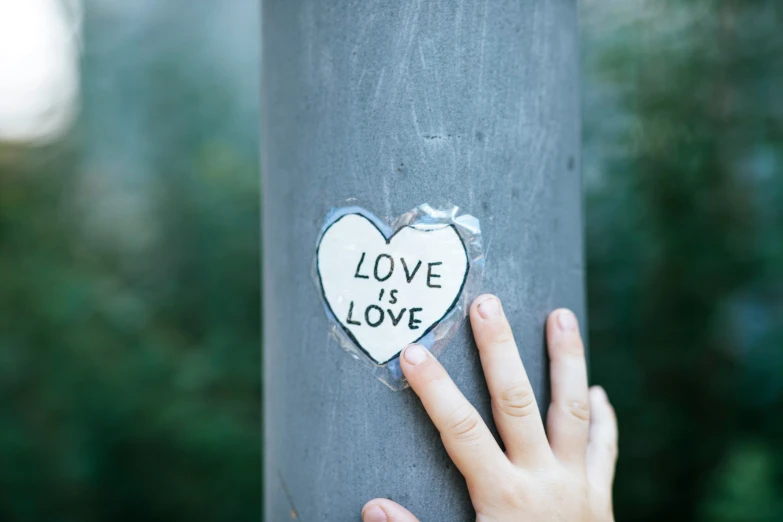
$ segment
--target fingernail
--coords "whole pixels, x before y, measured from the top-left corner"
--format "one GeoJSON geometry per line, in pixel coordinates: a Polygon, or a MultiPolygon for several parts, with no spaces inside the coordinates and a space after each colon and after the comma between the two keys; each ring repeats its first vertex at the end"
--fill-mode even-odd
{"type": "Polygon", "coordinates": [[[558,324],[561,331],[566,332],[572,331],[576,330],[577,326],[577,321],[575,315],[569,310],[561,310],[558,314],[558,324]]]}
{"type": "Polygon", "coordinates": [[[499,301],[494,297],[490,297],[484,301],[479,304],[478,309],[479,313],[483,319],[490,319],[499,316],[501,313],[501,309],[499,301]]]}
{"type": "Polygon", "coordinates": [[[380,507],[376,506],[372,506],[362,513],[363,522],[385,522],[388,520],[385,513],[380,507]]]}
{"type": "Polygon", "coordinates": [[[413,365],[417,365],[423,363],[427,358],[427,353],[426,349],[422,346],[417,344],[412,344],[407,347],[404,352],[405,360],[409,363],[413,365]]]}

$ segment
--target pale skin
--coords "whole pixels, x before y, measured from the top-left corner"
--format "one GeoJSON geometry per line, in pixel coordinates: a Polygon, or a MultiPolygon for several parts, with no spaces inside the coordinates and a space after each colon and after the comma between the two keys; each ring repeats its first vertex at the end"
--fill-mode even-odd
{"type": "MultiPolygon", "coordinates": [[[[546,430],[509,325],[497,297],[485,294],[474,301],[470,310],[470,319],[492,403],[493,418],[505,447],[504,452],[476,410],[461,393],[441,364],[423,347],[413,344],[404,350],[400,359],[402,370],[439,432],[447,452],[465,479],[478,522],[613,522],[612,489],[617,452],[618,433],[615,414],[603,389],[597,386],[589,388],[583,344],[575,315],[567,309],[556,310],[549,315],[546,326],[551,375],[551,400],[546,421],[546,430]]],[[[374,499],[363,506],[363,522],[419,522],[415,515],[390,499],[374,499]]]]}

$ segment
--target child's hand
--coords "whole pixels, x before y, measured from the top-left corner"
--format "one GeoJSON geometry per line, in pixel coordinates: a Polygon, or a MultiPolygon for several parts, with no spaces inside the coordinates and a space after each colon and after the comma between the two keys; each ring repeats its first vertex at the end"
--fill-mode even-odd
{"type": "MultiPolygon", "coordinates": [[[[439,431],[446,450],[466,480],[478,521],[509,522],[613,522],[611,494],[617,451],[617,430],[614,412],[604,391],[599,386],[588,390],[584,350],[574,314],[567,310],[557,310],[550,315],[547,324],[548,349],[551,363],[552,400],[547,417],[548,438],[510,328],[497,297],[481,296],[474,301],[470,311],[471,322],[492,401],[494,419],[507,450],[503,452],[476,410],[461,393],[439,362],[420,346],[411,344],[402,354],[400,367],[439,431]]],[[[364,522],[417,522],[417,518],[403,507],[387,499],[375,499],[366,504],[362,512],[364,522]]]]}

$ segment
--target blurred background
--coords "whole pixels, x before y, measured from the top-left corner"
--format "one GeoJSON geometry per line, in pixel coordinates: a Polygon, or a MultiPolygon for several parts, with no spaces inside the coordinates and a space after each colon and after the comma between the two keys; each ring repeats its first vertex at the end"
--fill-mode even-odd
{"type": "MultiPolygon", "coordinates": [[[[257,520],[261,517],[260,323],[258,101],[259,18],[257,0],[135,0],[0,0],[0,519],[14,521],[182,520],[187,522],[257,520]]],[[[593,379],[605,385],[619,413],[622,453],[615,490],[617,521],[771,522],[783,520],[783,96],[783,5],[773,0],[582,0],[584,151],[590,337],[593,379]]]]}
{"type": "Polygon", "coordinates": [[[155,0],[0,0],[0,519],[7,521],[232,521],[260,519],[261,464],[258,95],[259,19],[257,1],[155,0]]]}

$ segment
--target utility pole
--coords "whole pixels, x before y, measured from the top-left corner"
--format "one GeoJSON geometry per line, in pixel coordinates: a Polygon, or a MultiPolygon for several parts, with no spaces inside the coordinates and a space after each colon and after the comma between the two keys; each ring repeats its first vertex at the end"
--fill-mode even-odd
{"type": "MultiPolygon", "coordinates": [[[[486,268],[481,291],[499,294],[511,321],[524,361],[543,410],[549,402],[544,330],[545,315],[558,306],[572,307],[584,321],[582,218],[580,163],[579,59],[576,0],[424,1],[264,0],[262,11],[262,157],[265,472],[264,506],[266,521],[342,522],[359,519],[362,505],[376,496],[395,499],[425,521],[467,522],[476,519],[463,481],[442,447],[440,439],[412,391],[392,392],[346,353],[328,334],[330,326],[312,276],[315,247],[326,212],[350,200],[389,221],[421,204],[443,207],[455,204],[481,220],[486,268]]],[[[468,324],[463,326],[440,358],[460,388],[491,424],[489,398],[468,324]]]]}

